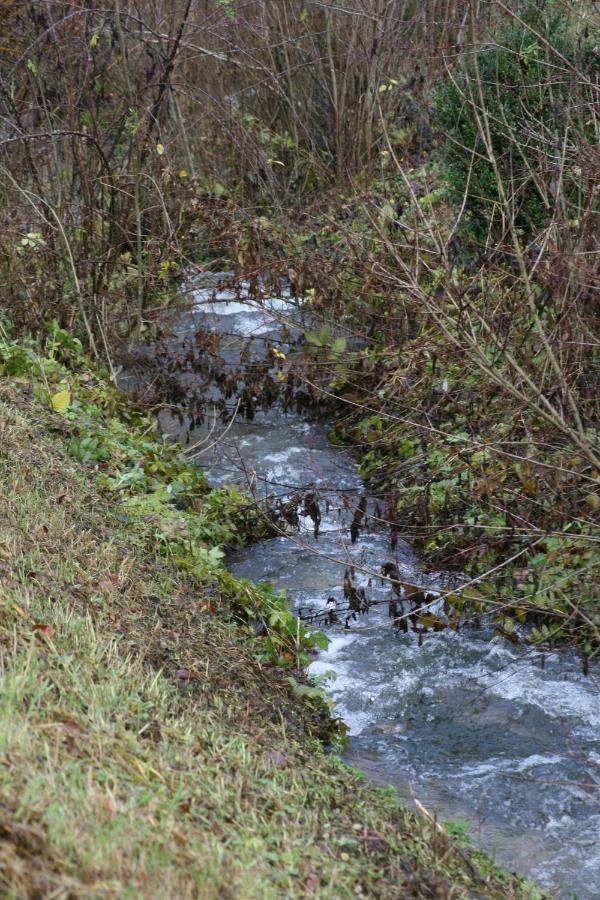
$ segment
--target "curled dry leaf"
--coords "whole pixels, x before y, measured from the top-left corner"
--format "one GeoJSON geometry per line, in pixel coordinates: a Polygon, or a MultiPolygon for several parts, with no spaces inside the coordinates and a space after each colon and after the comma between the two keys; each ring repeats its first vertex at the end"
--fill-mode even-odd
{"type": "Polygon", "coordinates": [[[351,542],[355,543],[360,533],[367,507],[367,497],[364,493],[360,499],[354,514],[353,520],[351,526],[351,542]]]}
{"type": "Polygon", "coordinates": [[[93,794],[95,802],[102,808],[107,815],[112,817],[118,810],[117,804],[114,798],[109,794],[104,793],[99,790],[95,790],[93,794]]]}
{"type": "Polygon", "coordinates": [[[187,839],[184,834],[176,829],[172,829],[172,835],[174,840],[177,845],[181,846],[185,846],[187,842],[187,839]]]}
{"type": "Polygon", "coordinates": [[[35,623],[33,627],[34,632],[38,633],[50,638],[54,636],[56,632],[54,626],[43,623],[35,623]]]}
{"type": "Polygon", "coordinates": [[[304,879],[301,884],[305,891],[309,892],[309,895],[316,895],[320,887],[320,881],[319,876],[315,873],[311,871],[304,879]]]}
{"type": "Polygon", "coordinates": [[[106,576],[99,584],[100,589],[104,592],[109,592],[118,584],[119,578],[118,573],[113,573],[106,576]]]}
{"type": "Polygon", "coordinates": [[[208,600],[203,602],[201,606],[201,610],[206,613],[213,615],[216,613],[216,604],[212,601],[208,600]]]}

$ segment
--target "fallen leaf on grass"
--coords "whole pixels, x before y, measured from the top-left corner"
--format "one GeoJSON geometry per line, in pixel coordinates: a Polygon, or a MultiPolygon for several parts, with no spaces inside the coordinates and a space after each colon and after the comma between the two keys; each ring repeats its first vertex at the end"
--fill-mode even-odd
{"type": "Polygon", "coordinates": [[[202,611],[213,615],[216,613],[216,606],[214,602],[210,601],[206,601],[202,603],[201,608],[202,611]]]}
{"type": "Polygon", "coordinates": [[[57,630],[52,626],[47,624],[41,623],[34,623],[33,630],[38,633],[42,634],[50,638],[54,636],[57,630]]]}
{"type": "Polygon", "coordinates": [[[113,797],[98,790],[93,791],[94,801],[111,817],[119,810],[113,797]]]}
{"type": "Polygon", "coordinates": [[[76,722],[69,719],[59,720],[58,724],[62,726],[65,730],[73,734],[83,735],[85,732],[83,728],[76,722]]]}
{"type": "Polygon", "coordinates": [[[320,887],[320,879],[316,873],[310,872],[300,883],[305,891],[310,892],[310,894],[316,894],[320,887]]]}
{"type": "Polygon", "coordinates": [[[71,392],[68,390],[62,390],[53,395],[51,399],[51,403],[52,409],[58,412],[61,412],[65,410],[69,407],[71,400],[71,392]]]}
{"type": "Polygon", "coordinates": [[[287,765],[287,760],[285,756],[279,751],[275,750],[273,751],[269,751],[266,755],[267,761],[273,764],[278,768],[285,768],[287,765]]]}
{"type": "Polygon", "coordinates": [[[118,582],[119,578],[119,574],[110,574],[98,583],[101,590],[105,593],[110,592],[118,582]]]}

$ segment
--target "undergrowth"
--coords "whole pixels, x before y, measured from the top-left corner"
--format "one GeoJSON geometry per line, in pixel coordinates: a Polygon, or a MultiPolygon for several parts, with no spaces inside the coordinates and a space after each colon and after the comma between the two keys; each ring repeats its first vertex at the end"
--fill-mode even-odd
{"type": "Polygon", "coordinates": [[[264,586],[233,578],[222,563],[226,548],[243,543],[250,534],[255,539],[268,534],[268,525],[251,498],[229,487],[211,488],[198,466],[188,461],[179,446],[157,434],[154,418],[140,411],[109,379],[107,372],[91,370],[78,340],[54,323],[48,327],[48,336],[42,349],[35,340],[9,340],[7,325],[0,343],[0,373],[31,380],[34,396],[61,416],[68,434],[67,452],[98,476],[98,482],[121,503],[124,519],[143,529],[158,552],[194,577],[200,585],[208,586],[225,602],[229,611],[253,637],[259,655],[275,664],[300,670],[308,663],[310,649],[328,644],[325,635],[305,629],[290,610],[286,596],[264,586]]]}
{"type": "MultiPolygon", "coordinates": [[[[597,577],[600,555],[597,533],[600,502],[594,456],[598,441],[594,367],[582,371],[576,382],[583,438],[571,431],[562,405],[554,417],[546,415],[545,396],[516,396],[511,365],[520,366],[533,385],[547,377],[548,361],[539,337],[540,328],[563,328],[551,311],[552,272],[546,268],[536,276],[535,290],[544,323],[540,326],[525,301],[522,284],[509,263],[500,257],[483,275],[464,244],[455,243],[456,253],[446,268],[422,219],[444,232],[452,230],[452,208],[443,189],[445,177],[435,162],[408,169],[409,185],[387,163],[369,194],[332,192],[296,217],[292,212],[286,222],[264,219],[260,253],[244,236],[243,225],[228,223],[243,270],[269,271],[277,290],[277,275],[289,280],[321,329],[306,334],[306,367],[299,372],[338,404],[332,438],[354,447],[370,491],[381,498],[382,516],[392,535],[402,534],[423,549],[426,566],[463,572],[478,582],[455,598],[456,608],[474,622],[492,611],[498,631],[510,640],[528,639],[541,646],[576,645],[585,667],[598,649],[600,629],[597,577]],[[498,341],[481,324],[489,310],[499,310],[488,328],[498,327],[498,341]],[[414,266],[418,273],[413,282],[399,275],[414,266]],[[430,254],[426,268],[419,261],[425,247],[430,254]]],[[[547,389],[551,397],[558,395],[556,386],[547,389]]],[[[586,310],[585,293],[578,313],[586,310]]]]}
{"type": "Polygon", "coordinates": [[[390,791],[374,791],[314,741],[328,732],[321,708],[292,688],[285,670],[269,662],[291,652],[298,665],[311,640],[290,642],[289,629],[277,619],[264,638],[255,637],[246,617],[278,615],[282,601],[224,575],[216,549],[232,540],[249,516],[238,496],[211,490],[174,449],[151,437],[150,424],[95,370],[87,369],[77,344],[53,327],[44,354],[36,343],[3,338],[0,389],[0,656],[3,684],[0,711],[0,889],[4,896],[243,897],[267,896],[536,897],[535,889],[498,871],[488,859],[448,835],[433,819],[402,811],[390,791]]]}

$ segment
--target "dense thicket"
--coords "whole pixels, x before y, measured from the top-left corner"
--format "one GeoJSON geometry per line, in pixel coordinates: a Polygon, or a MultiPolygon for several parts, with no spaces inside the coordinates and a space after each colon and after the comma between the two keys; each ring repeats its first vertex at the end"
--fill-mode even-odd
{"type": "Polygon", "coordinates": [[[491,229],[495,238],[505,234],[511,223],[531,236],[557,220],[577,221],[591,209],[597,214],[599,207],[594,169],[597,126],[595,119],[600,81],[600,53],[589,28],[576,28],[562,5],[530,3],[510,24],[487,36],[473,54],[465,54],[436,91],[434,122],[446,138],[441,157],[457,206],[466,198],[466,211],[471,225],[484,239],[491,229]]]}
{"type": "Polygon", "coordinates": [[[148,300],[185,259],[186,251],[198,249],[198,221],[215,215],[230,196],[242,210],[250,205],[255,213],[284,208],[334,184],[345,187],[358,177],[365,182],[379,165],[388,128],[395,142],[410,138],[416,149],[429,145],[427,81],[464,37],[468,0],[437,0],[428,4],[382,0],[366,5],[358,0],[339,6],[298,0],[238,2],[112,2],[96,9],[93,5],[31,0],[2,9],[3,40],[0,49],[0,180],[3,212],[0,263],[8,292],[5,301],[23,321],[41,321],[60,312],[67,319],[73,309],[88,331],[89,342],[101,343],[126,308],[127,325],[140,327],[148,300]]]}
{"type": "Polygon", "coordinates": [[[3,7],[0,52],[0,268],[4,305],[18,325],[40,328],[52,317],[80,332],[92,351],[105,356],[118,337],[142,332],[158,308],[167,303],[183,273],[197,263],[285,277],[327,324],[344,322],[364,349],[319,358],[320,375],[330,391],[353,403],[339,433],[364,445],[363,467],[389,494],[390,516],[415,532],[436,560],[478,573],[492,571],[490,597],[521,617],[540,615],[554,636],[575,635],[587,653],[598,636],[596,523],[599,508],[598,357],[600,110],[598,9],[591,0],[430,0],[347,0],[343,4],[260,0],[165,0],[84,4],[32,0],[3,7]]]}

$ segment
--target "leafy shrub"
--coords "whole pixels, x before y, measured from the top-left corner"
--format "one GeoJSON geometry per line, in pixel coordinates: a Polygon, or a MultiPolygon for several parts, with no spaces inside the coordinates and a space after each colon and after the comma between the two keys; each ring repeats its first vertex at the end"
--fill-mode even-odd
{"type": "Polygon", "coordinates": [[[434,120],[443,140],[443,160],[447,178],[458,202],[467,194],[465,207],[467,227],[482,236],[491,224],[496,233],[506,215],[528,235],[548,224],[557,208],[572,222],[577,220],[579,210],[586,206],[592,186],[585,177],[587,153],[595,144],[592,112],[600,74],[600,54],[587,37],[577,34],[562,3],[531,1],[520,19],[499,31],[496,37],[473,54],[465,55],[437,92],[434,101],[434,120]],[[488,152],[491,147],[502,189],[488,152]],[[489,128],[490,147],[486,150],[485,127],[489,128]]]}

